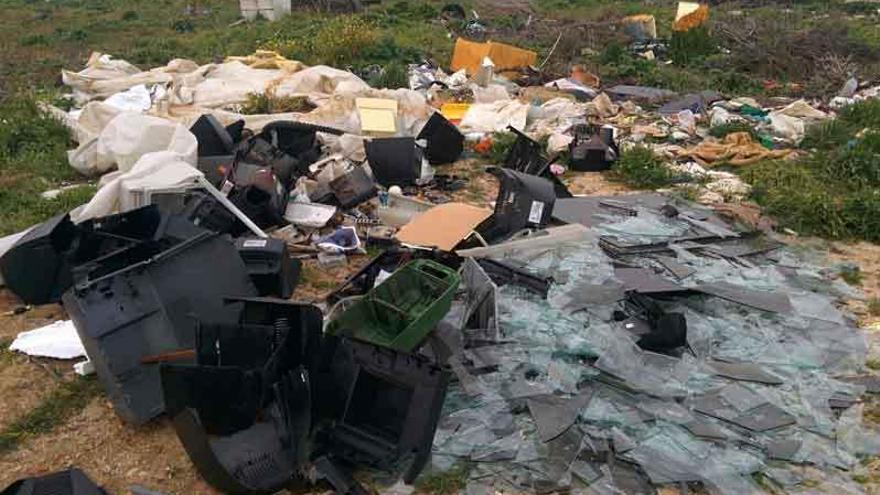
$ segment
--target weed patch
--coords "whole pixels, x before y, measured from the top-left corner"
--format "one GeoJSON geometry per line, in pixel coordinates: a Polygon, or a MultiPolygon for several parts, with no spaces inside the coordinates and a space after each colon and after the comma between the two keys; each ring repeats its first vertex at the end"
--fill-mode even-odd
{"type": "Polygon", "coordinates": [[[803,145],[816,149],[815,153],[793,162],[766,162],[744,169],[742,173],[743,178],[752,185],[754,198],[771,214],[777,217],[782,225],[793,229],[801,233],[835,239],[862,239],[875,242],[880,240],[880,131],[872,130],[861,132],[866,128],[880,129],[880,102],[869,101],[852,105],[842,111],[837,121],[829,122],[810,128],[803,145]]]}
{"type": "Polygon", "coordinates": [[[71,381],[64,382],[35,408],[23,417],[18,419],[0,432],[0,454],[12,451],[23,441],[29,437],[47,433],[87,406],[90,401],[101,393],[101,388],[98,380],[93,377],[83,378],[78,377],[71,381]]]}
{"type": "Polygon", "coordinates": [[[875,316],[880,316],[880,297],[874,297],[869,299],[867,303],[867,309],[870,315],[875,316]]]}
{"type": "Polygon", "coordinates": [[[430,473],[419,478],[416,483],[417,488],[422,492],[443,495],[447,494],[458,493],[466,486],[470,468],[464,463],[459,463],[449,470],[442,473],[430,473]]]}
{"type": "Polygon", "coordinates": [[[32,97],[16,96],[5,99],[0,105],[0,210],[3,214],[0,218],[0,236],[13,233],[86,202],[94,193],[95,189],[90,186],[68,189],[52,200],[44,199],[38,194],[79,176],[68,163],[66,151],[72,144],[66,127],[40,110],[32,97]]]}
{"type": "Polygon", "coordinates": [[[292,112],[308,112],[316,108],[309,100],[307,96],[279,96],[266,92],[268,93],[248,93],[246,101],[242,105],[240,109],[241,113],[249,115],[264,114],[270,114],[292,112]]]}
{"type": "Polygon", "coordinates": [[[662,158],[658,156],[649,148],[642,146],[635,146],[624,151],[613,167],[609,176],[614,180],[625,183],[631,187],[643,189],[655,189],[669,186],[683,178],[668,167],[662,158]]]}

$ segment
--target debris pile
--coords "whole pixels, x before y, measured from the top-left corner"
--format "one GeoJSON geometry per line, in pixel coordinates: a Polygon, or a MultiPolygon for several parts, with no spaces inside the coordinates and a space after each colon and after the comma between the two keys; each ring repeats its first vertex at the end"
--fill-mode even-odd
{"type": "MultiPolygon", "coordinates": [[[[69,155],[71,167],[100,181],[92,201],[9,239],[0,263],[4,284],[26,304],[63,303],[79,341],[45,339],[66,324],[22,335],[12,349],[65,358],[86,354],[120,419],[138,426],[166,413],[201,477],[226,493],[271,493],[324,480],[340,493],[367,493],[351,473],[370,468],[412,484],[417,478],[466,467],[466,491],[652,493],[664,485],[698,483],[713,493],[754,493],[758,473],[782,491],[809,484],[859,491],[841,472],[855,468],[859,455],[880,454],[880,434],[860,424],[866,343],[851,319],[833,304],[849,290],[768,234],[729,223],[712,208],[659,193],[584,197],[569,190],[573,174],[613,170],[631,148],[646,147],[663,159],[677,186],[699,187],[699,204],[719,204],[747,196],[750,186],[717,167],[793,157],[808,124],[833,118],[834,107],[871,94],[855,86],[826,106],[801,100],[764,102],[707,91],[682,96],[660,88],[620,85],[605,88],[598,77],[575,65],[564,78],[541,73],[536,53],[499,42],[457,39],[449,73],[429,62],[409,67],[409,89],[373,89],[352,72],[300,63],[267,51],[202,66],[180,59],[147,71],[97,52],[81,72],[62,72],[78,109],[47,108],[68,124],[80,145],[69,155]],[[381,252],[316,305],[294,302],[305,265],[341,270],[369,250],[381,252]],[[300,111],[251,115],[241,110],[253,93],[300,100],[300,111]],[[498,184],[495,197],[468,201],[460,193],[476,176],[498,184]],[[463,177],[450,172],[463,164],[477,170],[463,177]],[[487,168],[473,163],[500,148],[487,168]]],[[[653,16],[633,16],[622,23],[640,50],[663,55],[653,16]]],[[[705,23],[709,9],[695,4],[681,6],[674,30],[681,33],[705,23]]],[[[84,485],[82,472],[58,474],[84,485]]]]}

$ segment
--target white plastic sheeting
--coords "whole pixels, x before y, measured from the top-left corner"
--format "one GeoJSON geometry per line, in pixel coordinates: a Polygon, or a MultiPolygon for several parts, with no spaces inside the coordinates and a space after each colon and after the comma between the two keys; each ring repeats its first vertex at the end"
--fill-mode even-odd
{"type": "Polygon", "coordinates": [[[62,320],[33,330],[20,333],[8,348],[13,351],[17,351],[32,356],[48,357],[59,359],[70,359],[85,356],[86,352],[71,320],[62,320]]]}
{"type": "Polygon", "coordinates": [[[109,181],[100,188],[90,202],[72,211],[71,218],[75,223],[132,209],[141,206],[140,200],[144,191],[181,187],[195,183],[203,174],[195,168],[179,154],[171,151],[160,151],[144,154],[131,169],[124,173],[116,172],[109,181]]]}
{"type": "MultiPolygon", "coordinates": [[[[113,117],[100,132],[97,137],[83,143],[69,155],[70,164],[79,171],[87,175],[95,175],[117,169],[123,172],[128,172],[144,154],[157,151],[172,151],[179,155],[185,162],[195,165],[197,158],[198,139],[182,125],[157,117],[128,112],[124,112],[113,117]]],[[[96,107],[106,112],[106,106],[96,107]]]]}
{"type": "Polygon", "coordinates": [[[516,100],[509,101],[498,101],[487,104],[475,104],[471,105],[461,122],[459,127],[463,133],[480,132],[487,133],[504,131],[510,126],[522,130],[526,127],[530,105],[516,100]]]}

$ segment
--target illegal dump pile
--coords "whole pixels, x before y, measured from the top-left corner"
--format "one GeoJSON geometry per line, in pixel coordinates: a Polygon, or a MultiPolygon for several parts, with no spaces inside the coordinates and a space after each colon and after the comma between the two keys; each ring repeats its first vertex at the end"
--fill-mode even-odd
{"type": "MultiPolygon", "coordinates": [[[[467,493],[514,492],[655,493],[660,486],[698,484],[711,493],[739,494],[771,489],[862,492],[848,474],[863,456],[880,455],[880,434],[862,423],[862,394],[879,392],[876,379],[864,374],[867,348],[862,333],[834,303],[853,292],[822,268],[778,241],[764,221],[746,227],[726,220],[713,208],[750,213],[747,207],[720,204],[747,196],[752,188],[735,174],[717,169],[792,158],[814,123],[833,122],[835,108],[844,108],[841,125],[858,126],[846,117],[858,100],[876,99],[877,89],[852,87],[821,110],[801,99],[770,104],[708,92],[680,96],[658,88],[618,85],[604,89],[599,78],[575,66],[569,76],[535,84],[537,53],[496,42],[457,40],[449,73],[427,63],[409,67],[409,89],[374,89],[353,73],[326,66],[309,67],[267,51],[202,66],[181,58],[147,71],[97,52],[80,72],[63,71],[77,109],[46,108],[69,126],[79,146],[68,155],[75,170],[99,178],[99,190],[87,204],[5,239],[0,267],[5,285],[27,304],[62,303],[72,322],[23,334],[12,348],[62,358],[88,356],[78,371],[94,370],[120,419],[137,426],[166,413],[198,473],[213,487],[227,493],[267,493],[324,482],[340,493],[367,493],[354,474],[372,470],[381,486],[455,473],[467,493]],[[292,302],[306,265],[337,269],[368,250],[380,252],[318,304],[292,302]],[[579,173],[607,170],[636,186],[680,190],[613,196],[576,196],[568,189],[579,173]],[[499,186],[492,210],[457,200],[463,188],[482,174],[499,186]],[[297,100],[300,112],[245,114],[241,108],[258,95],[297,100]],[[446,172],[474,154],[499,157],[492,166],[465,177],[446,172]],[[693,189],[700,204],[681,199],[681,187],[693,189]]],[[[22,482],[18,491],[48,484],[90,486],[83,473],[73,470],[22,482]]],[[[678,21],[684,31],[708,13],[684,10],[678,21]]]]}

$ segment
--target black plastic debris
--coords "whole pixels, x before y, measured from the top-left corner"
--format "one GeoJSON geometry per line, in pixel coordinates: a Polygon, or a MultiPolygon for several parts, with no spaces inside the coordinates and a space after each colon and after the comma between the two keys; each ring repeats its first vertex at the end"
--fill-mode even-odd
{"type": "Polygon", "coordinates": [[[397,137],[393,138],[376,138],[364,141],[366,157],[376,181],[387,188],[393,185],[403,186],[415,184],[421,175],[423,152],[416,144],[416,139],[408,137],[397,137]]]}
{"type": "Polygon", "coordinates": [[[551,173],[550,166],[558,157],[548,158],[544,155],[542,145],[514,127],[510,126],[507,129],[518,137],[506,155],[503,167],[520,173],[542,177],[551,181],[557,198],[570,198],[572,195],[558,177],[551,173]]]}
{"type": "Polygon", "coordinates": [[[426,123],[418,135],[417,140],[427,140],[425,155],[431,165],[441,165],[455,162],[462,154],[464,147],[464,136],[455,125],[450,122],[439,112],[435,112],[426,123]]]}
{"type": "Polygon", "coordinates": [[[352,477],[350,473],[342,468],[325,455],[318,458],[313,461],[313,465],[319,476],[331,485],[337,495],[367,495],[370,493],[352,477]]]}
{"type": "Polygon", "coordinates": [[[287,244],[283,240],[272,238],[240,238],[235,240],[235,246],[246,266],[248,273],[260,296],[273,296],[286,299],[291,296],[298,282],[301,269],[301,262],[295,259],[291,259],[288,252],[287,244]]]}
{"type": "Polygon", "coordinates": [[[190,131],[196,136],[198,144],[198,169],[205,173],[206,178],[215,188],[219,186],[227,172],[231,169],[235,159],[235,151],[236,143],[240,140],[245,121],[240,120],[226,127],[221,124],[217,118],[209,114],[204,114],[191,126],[190,131]]]}
{"type": "Polygon", "coordinates": [[[215,116],[208,114],[204,114],[189,128],[190,132],[195,135],[198,143],[198,157],[208,157],[233,154],[235,145],[235,141],[227,129],[219,121],[215,116]]]}
{"type": "Polygon", "coordinates": [[[322,363],[325,369],[320,396],[325,416],[332,422],[332,427],[324,433],[321,445],[335,456],[353,463],[370,465],[385,470],[396,471],[399,466],[406,465],[403,476],[405,483],[412,483],[427,462],[449,379],[449,372],[430,362],[426,358],[344,338],[327,337],[322,363]]]}
{"type": "Polygon", "coordinates": [[[161,367],[162,386],[167,409],[182,444],[204,479],[223,493],[274,493],[281,489],[301,484],[303,471],[308,462],[313,408],[311,378],[320,347],[322,316],[318,308],[275,299],[259,298],[227,299],[230,308],[238,308],[238,322],[219,324],[200,324],[194,348],[196,364],[166,364],[161,367]]]}
{"type": "Polygon", "coordinates": [[[210,321],[236,321],[236,312],[222,304],[222,296],[253,296],[256,292],[248,276],[246,268],[232,243],[216,234],[206,232],[157,253],[141,244],[120,252],[85,275],[84,280],[65,293],[62,299],[102,383],[118,414],[128,422],[141,424],[163,412],[164,408],[159,380],[157,357],[194,346],[195,317],[210,321]],[[113,260],[120,260],[117,267],[113,260]]]}
{"type": "Polygon", "coordinates": [[[8,288],[27,304],[43,304],[60,301],[61,296],[75,281],[73,273],[77,267],[145,241],[158,251],[204,231],[183,218],[165,215],[155,206],[147,206],[132,211],[91,220],[75,226],[66,214],[56,216],[36,226],[21,238],[0,260],[0,270],[8,288]]]}
{"type": "Polygon", "coordinates": [[[479,265],[492,280],[499,286],[510,285],[517,285],[541,297],[546,299],[548,295],[550,286],[553,281],[552,277],[537,275],[508,261],[501,261],[488,258],[482,258],[477,261],[479,265]]]}
{"type": "Polygon", "coordinates": [[[573,170],[591,172],[608,170],[617,159],[620,153],[613,136],[613,129],[588,125],[579,125],[574,128],[574,138],[569,147],[570,155],[569,162],[573,170]]]}
{"type": "Polygon", "coordinates": [[[655,301],[649,297],[634,291],[628,291],[624,303],[625,311],[631,316],[641,319],[648,325],[650,331],[640,336],[636,343],[640,348],[654,352],[667,353],[673,350],[687,345],[687,323],[684,315],[676,312],[667,312],[655,301]]]}
{"type": "Polygon", "coordinates": [[[492,242],[506,237],[526,228],[539,228],[545,226],[550,220],[556,198],[552,182],[542,178],[508,169],[493,167],[488,167],[487,172],[498,178],[500,185],[496,200],[494,212],[486,227],[482,228],[481,233],[487,241],[492,242]]]}
{"type": "Polygon", "coordinates": [[[299,176],[307,173],[309,165],[321,158],[322,146],[317,136],[318,131],[335,135],[342,135],[342,131],[328,127],[293,121],[278,121],[267,124],[256,138],[270,144],[287,157],[286,170],[280,163],[272,167],[285,183],[287,183],[299,176]]]}
{"type": "Polygon", "coordinates": [[[0,259],[0,269],[6,286],[26,304],[44,304],[58,300],[63,292],[72,282],[69,264],[64,253],[70,248],[77,235],[77,230],[66,213],[52,218],[36,226],[15,243],[11,249],[0,259]]]}
{"type": "Polygon", "coordinates": [[[336,202],[343,208],[351,208],[375,196],[376,194],[376,186],[363,167],[357,166],[346,174],[331,181],[329,185],[336,202]]]}
{"type": "Polygon", "coordinates": [[[106,491],[97,485],[80,470],[75,468],[66,470],[42,476],[22,479],[14,482],[3,490],[0,495],[107,495],[106,491]]]}

